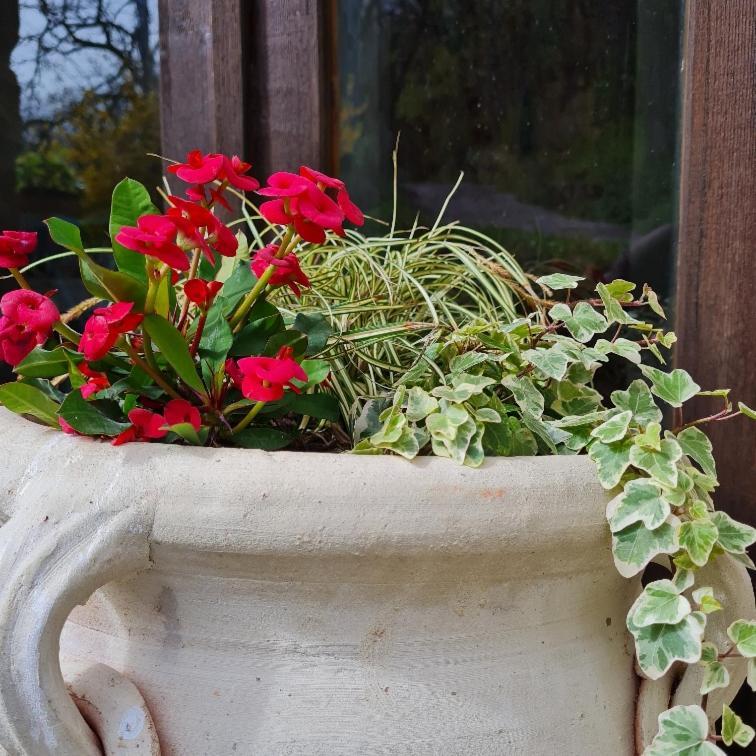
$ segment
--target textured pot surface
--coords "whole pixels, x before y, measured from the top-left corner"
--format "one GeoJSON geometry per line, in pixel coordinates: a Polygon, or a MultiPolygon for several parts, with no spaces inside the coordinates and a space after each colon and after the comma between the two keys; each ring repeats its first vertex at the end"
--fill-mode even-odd
{"type": "MultiPolygon", "coordinates": [[[[118,448],[45,430],[0,413],[3,428],[14,430],[0,478],[4,519],[26,509],[34,510],[27,551],[57,527],[56,545],[70,538],[54,563],[72,562],[65,580],[82,583],[65,595],[73,604],[107,581],[67,619],[60,644],[62,666],[100,661],[123,674],[138,687],[153,718],[163,755],[188,756],[239,754],[606,754],[632,756],[636,682],[624,619],[637,587],[614,572],[604,514],[606,499],[589,458],[577,457],[494,459],[473,471],[436,458],[409,463],[397,458],[199,449],[133,444],[118,448]]],[[[34,574],[56,573],[48,554],[34,574]]],[[[51,576],[46,592],[62,591],[51,576]]],[[[59,732],[55,713],[45,715],[59,732]]]]}

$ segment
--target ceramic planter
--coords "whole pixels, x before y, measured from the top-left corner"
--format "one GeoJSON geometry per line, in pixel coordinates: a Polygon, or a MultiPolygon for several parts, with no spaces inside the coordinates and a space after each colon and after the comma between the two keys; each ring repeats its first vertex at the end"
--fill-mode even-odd
{"type": "MultiPolygon", "coordinates": [[[[10,754],[72,756],[133,753],[177,756],[276,754],[607,754],[629,756],[670,701],[671,681],[643,685],[639,717],[635,715],[638,689],[624,618],[638,586],[614,572],[604,512],[607,496],[597,483],[592,461],[584,457],[494,459],[474,471],[432,457],[410,464],[398,458],[180,448],[136,443],[120,447],[65,436],[0,411],[0,508],[5,523],[0,531],[0,741],[10,754]]],[[[710,577],[734,614],[752,611],[753,597],[741,569],[719,559],[710,577]]]]}

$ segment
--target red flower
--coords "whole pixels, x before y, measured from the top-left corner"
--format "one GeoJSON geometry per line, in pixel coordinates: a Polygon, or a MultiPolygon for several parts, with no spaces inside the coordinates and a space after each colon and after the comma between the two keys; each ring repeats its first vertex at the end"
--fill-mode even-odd
{"type": "Polygon", "coordinates": [[[223,167],[224,159],[222,155],[216,154],[203,155],[200,150],[193,150],[186,154],[186,162],[168,166],[168,172],[175,174],[179,179],[192,184],[203,184],[211,182],[217,179],[223,167]]]}
{"type": "Polygon", "coordinates": [[[184,290],[185,294],[189,300],[203,309],[208,309],[217,293],[223,286],[222,282],[214,281],[208,282],[202,279],[196,278],[188,280],[184,285],[184,290]]]}
{"type": "Polygon", "coordinates": [[[128,418],[132,425],[124,431],[113,440],[113,445],[117,446],[130,442],[140,440],[146,441],[158,439],[165,437],[168,431],[163,427],[167,424],[165,417],[161,415],[142,408],[134,408],[128,414],[128,418]]]}
{"type": "Polygon", "coordinates": [[[202,206],[175,196],[170,196],[169,200],[174,206],[168,209],[166,216],[176,227],[193,247],[200,247],[210,263],[214,265],[215,257],[209,245],[212,243],[217,251],[224,256],[231,257],[236,254],[238,243],[236,238],[229,228],[224,224],[209,210],[202,206]]]}
{"type": "Polygon", "coordinates": [[[286,211],[285,202],[283,199],[269,200],[261,204],[259,209],[262,216],[272,224],[289,225],[293,220],[293,216],[286,211]]]}
{"type": "Polygon", "coordinates": [[[89,379],[84,386],[81,387],[81,396],[86,399],[100,391],[109,387],[110,383],[106,374],[92,370],[86,362],[82,362],[78,366],[79,371],[89,379]]]}
{"type": "Polygon", "coordinates": [[[44,343],[45,337],[30,330],[20,324],[16,324],[4,316],[0,316],[0,359],[12,366],[18,365],[38,344],[44,343]]]}
{"type": "Polygon", "coordinates": [[[308,178],[317,184],[320,189],[332,189],[336,191],[336,200],[346,219],[355,225],[360,226],[364,224],[364,216],[362,212],[351,200],[345,186],[344,182],[337,178],[329,176],[306,166],[300,166],[300,175],[308,178]]]}
{"type": "Polygon", "coordinates": [[[258,181],[252,177],[244,175],[252,168],[251,164],[241,160],[238,156],[235,155],[230,158],[223,155],[223,163],[220,178],[226,181],[233,186],[244,191],[253,191],[259,188],[260,185],[258,181]]]}
{"type": "Polygon", "coordinates": [[[0,300],[0,313],[13,323],[25,326],[30,330],[48,336],[53,325],[59,321],[60,317],[59,311],[53,302],[47,297],[34,291],[23,289],[19,289],[6,293],[0,300]]]}
{"type": "Polygon", "coordinates": [[[28,264],[30,255],[35,251],[37,244],[37,232],[13,231],[3,231],[0,235],[0,267],[11,268],[18,268],[23,267],[28,264]]]}
{"type": "Polygon", "coordinates": [[[201,424],[201,416],[198,408],[194,406],[189,402],[183,399],[173,399],[166,404],[164,410],[164,417],[166,426],[171,426],[184,423],[188,423],[193,427],[195,431],[199,431],[201,424]]]}
{"type": "Polygon", "coordinates": [[[270,265],[275,266],[275,271],[269,280],[270,286],[277,286],[288,285],[296,297],[301,297],[299,286],[307,288],[311,285],[308,278],[301,268],[297,256],[293,253],[289,253],[279,260],[275,256],[279,248],[279,246],[271,244],[257,251],[251,263],[251,268],[258,280],[270,265]]]}
{"type": "Polygon", "coordinates": [[[137,221],[137,227],[123,227],[116,235],[115,240],[124,247],[138,253],[154,257],[168,265],[174,270],[185,271],[189,269],[189,262],[185,253],[176,243],[177,227],[173,220],[161,215],[149,214],[140,217],[137,221]]]}
{"type": "Polygon", "coordinates": [[[268,179],[267,186],[257,191],[260,195],[280,198],[300,195],[306,191],[312,186],[312,182],[301,176],[288,172],[275,172],[268,179]]]}
{"type": "Polygon", "coordinates": [[[244,376],[236,363],[233,359],[230,358],[226,360],[224,367],[225,372],[230,378],[234,385],[241,390],[244,376]]]}
{"type": "Polygon", "coordinates": [[[143,316],[138,313],[131,313],[135,303],[125,302],[121,302],[102,308],[97,308],[86,322],[78,348],[88,361],[100,359],[106,355],[115,344],[119,336],[132,330],[141,323],[143,316]]]}
{"type": "Polygon", "coordinates": [[[296,392],[300,391],[291,380],[296,379],[304,382],[308,378],[303,368],[291,357],[293,353],[291,347],[282,347],[276,357],[249,357],[238,360],[238,366],[244,377],[242,383],[242,392],[245,397],[251,400],[264,402],[275,401],[283,397],[285,388],[290,388],[296,392]]]}
{"type": "Polygon", "coordinates": [[[338,189],[343,189],[345,186],[344,182],[337,178],[333,177],[304,165],[300,167],[300,175],[308,179],[312,182],[329,188],[338,189]]]}

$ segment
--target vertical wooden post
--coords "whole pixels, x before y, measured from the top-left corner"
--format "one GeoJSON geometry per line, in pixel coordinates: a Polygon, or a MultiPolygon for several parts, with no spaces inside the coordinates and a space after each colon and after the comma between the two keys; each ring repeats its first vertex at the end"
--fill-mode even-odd
{"type": "Polygon", "coordinates": [[[302,163],[328,170],[327,123],[329,89],[326,82],[325,4],[316,0],[255,0],[251,5],[249,24],[251,38],[248,43],[248,140],[252,157],[260,175],[277,170],[296,170],[302,163]]]}
{"type": "Polygon", "coordinates": [[[161,65],[160,78],[162,150],[167,157],[182,158],[189,149],[198,148],[208,152],[222,152],[244,156],[244,93],[242,47],[242,0],[159,0],[159,13],[161,65]]]}
{"type": "MultiPolygon", "coordinates": [[[[677,269],[677,365],[688,370],[705,389],[731,387],[734,398],[756,407],[756,337],[753,324],[756,287],[756,71],[756,4],[751,0],[730,0],[716,4],[706,0],[687,0],[685,26],[679,222],[679,247],[677,269]]],[[[741,418],[708,426],[714,445],[721,483],[717,504],[741,520],[756,524],[756,427],[752,421],[741,418]]],[[[699,401],[698,410],[718,410],[714,399],[699,401]]]]}

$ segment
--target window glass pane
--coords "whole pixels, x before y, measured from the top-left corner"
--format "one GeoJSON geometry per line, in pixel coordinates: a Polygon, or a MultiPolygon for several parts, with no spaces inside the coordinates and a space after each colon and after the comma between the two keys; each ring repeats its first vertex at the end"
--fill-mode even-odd
{"type": "MultiPolygon", "coordinates": [[[[3,199],[0,205],[0,229],[36,230],[41,234],[35,260],[57,251],[47,235],[42,220],[52,215],[63,216],[81,225],[86,244],[97,246],[109,244],[106,233],[112,187],[126,175],[154,186],[160,179],[160,161],[146,157],[146,152],[160,152],[158,103],[157,0],[4,0],[0,5],[0,189],[3,199]]],[[[73,260],[62,260],[30,270],[28,275],[37,291],[60,289],[55,300],[62,311],[84,298],[73,260]]],[[[0,293],[12,286],[6,277],[0,281],[0,293]]]]}
{"type": "Polygon", "coordinates": [[[381,217],[391,214],[391,148],[400,132],[399,180],[405,224],[418,208],[426,220],[433,217],[462,170],[466,173],[446,216],[487,231],[536,271],[564,267],[599,279],[613,274],[653,284],[662,294],[669,294],[672,267],[679,54],[680,0],[357,0],[339,4],[335,24],[338,61],[338,154],[340,172],[354,187],[354,195],[381,217]]]}

